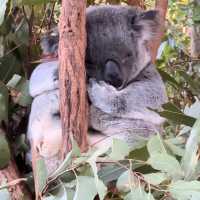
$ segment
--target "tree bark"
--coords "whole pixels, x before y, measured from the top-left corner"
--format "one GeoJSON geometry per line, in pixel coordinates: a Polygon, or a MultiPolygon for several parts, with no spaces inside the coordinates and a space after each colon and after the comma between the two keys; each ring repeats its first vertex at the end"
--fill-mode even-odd
{"type": "Polygon", "coordinates": [[[145,7],[144,0],[128,0],[128,5],[142,7],[140,8],[145,9],[145,7]]]}
{"type": "MultiPolygon", "coordinates": [[[[191,29],[191,56],[194,58],[199,58],[200,56],[200,26],[199,22],[197,23],[194,22],[194,24],[191,29]]],[[[195,0],[194,3],[196,6],[200,6],[200,0],[195,0]]]]}
{"type": "MultiPolygon", "coordinates": [[[[0,186],[5,185],[8,190],[10,197],[13,200],[18,200],[25,199],[29,200],[32,199],[30,194],[25,186],[23,182],[27,179],[25,179],[20,177],[20,174],[16,165],[15,161],[12,158],[11,159],[6,167],[1,170],[0,171],[0,186]]],[[[5,136],[5,132],[0,128],[0,135],[1,135],[5,136]]],[[[11,157],[12,157],[12,151],[11,153],[11,157]]]]}
{"type": "Polygon", "coordinates": [[[75,139],[82,150],[85,150],[87,146],[87,134],[88,124],[87,122],[88,118],[87,109],[86,86],[85,58],[86,38],[86,32],[85,28],[86,18],[85,14],[86,10],[86,1],[82,0],[63,0],[62,3],[61,13],[59,25],[60,40],[59,41],[59,76],[60,86],[59,84],[60,92],[60,107],[62,123],[63,138],[63,142],[61,150],[61,156],[63,160],[67,153],[71,148],[71,136],[75,139]]]}
{"type": "Polygon", "coordinates": [[[21,179],[17,168],[15,163],[12,159],[9,164],[5,169],[1,170],[0,171],[0,185],[5,184],[9,185],[8,186],[8,189],[10,196],[11,199],[14,200],[20,200],[25,199],[30,200],[32,199],[30,194],[26,188],[23,182],[24,181],[26,180],[22,179],[21,179]]]}
{"type": "Polygon", "coordinates": [[[157,0],[155,4],[155,9],[159,11],[160,17],[160,27],[158,33],[153,41],[150,42],[151,55],[153,63],[156,61],[157,51],[159,47],[162,40],[163,35],[164,37],[165,25],[165,21],[168,5],[168,0],[157,0]]]}

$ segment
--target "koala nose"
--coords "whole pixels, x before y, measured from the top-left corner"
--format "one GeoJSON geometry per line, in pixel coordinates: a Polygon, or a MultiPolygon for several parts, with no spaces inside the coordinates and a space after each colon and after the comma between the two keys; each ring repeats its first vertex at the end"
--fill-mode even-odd
{"type": "Polygon", "coordinates": [[[118,63],[112,60],[108,60],[105,64],[104,73],[104,78],[106,82],[114,86],[114,87],[119,88],[123,83],[122,72],[121,74],[120,68],[118,63]]]}

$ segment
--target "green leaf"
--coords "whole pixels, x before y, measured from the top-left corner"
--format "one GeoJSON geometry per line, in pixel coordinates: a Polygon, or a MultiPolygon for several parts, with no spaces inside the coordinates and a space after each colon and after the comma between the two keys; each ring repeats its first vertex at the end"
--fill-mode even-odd
{"type": "Polygon", "coordinates": [[[25,107],[31,104],[32,99],[30,95],[29,94],[29,81],[22,77],[16,74],[14,74],[12,78],[7,84],[7,85],[11,90],[14,89],[17,93],[16,97],[13,97],[13,98],[15,102],[16,103],[22,106],[26,106],[25,107]]]}
{"type": "Polygon", "coordinates": [[[117,181],[116,185],[117,189],[121,192],[128,192],[130,191],[132,187],[136,187],[139,186],[139,182],[137,178],[134,176],[133,175],[132,171],[128,170],[126,171],[120,175],[120,176],[117,181]]]}
{"type": "Polygon", "coordinates": [[[166,153],[166,151],[163,143],[161,138],[159,137],[161,136],[155,135],[157,136],[152,136],[148,142],[147,144],[147,148],[150,155],[156,153],[166,153]]]}
{"type": "Polygon", "coordinates": [[[187,104],[184,110],[184,114],[188,115],[189,116],[193,117],[197,119],[200,118],[200,101],[198,100],[196,100],[195,103],[193,103],[192,105],[188,106],[187,104]]]}
{"type": "Polygon", "coordinates": [[[154,200],[154,198],[151,193],[146,193],[142,188],[138,188],[133,190],[125,196],[124,200],[154,200]]]}
{"type": "Polygon", "coordinates": [[[165,82],[169,82],[170,84],[176,88],[179,88],[180,86],[178,82],[169,74],[161,69],[158,69],[159,72],[162,78],[165,82]]]}
{"type": "Polygon", "coordinates": [[[103,200],[107,192],[107,188],[101,180],[99,179],[98,174],[98,170],[96,164],[97,163],[93,160],[90,160],[89,163],[91,167],[94,174],[95,179],[95,183],[99,196],[100,200],[103,200]]]}
{"type": "Polygon", "coordinates": [[[162,106],[164,109],[165,110],[173,111],[174,112],[184,114],[177,106],[170,102],[167,103],[162,105],[162,106]]]}
{"type": "Polygon", "coordinates": [[[109,156],[114,160],[121,160],[125,158],[125,156],[127,156],[129,154],[130,150],[128,146],[124,141],[114,138],[112,141],[112,151],[110,155],[109,156]]]}
{"type": "Polygon", "coordinates": [[[13,74],[20,74],[22,71],[21,63],[19,61],[13,54],[9,54],[3,57],[0,57],[0,67],[1,71],[0,76],[0,81],[1,79],[4,83],[8,83],[6,82],[8,81],[12,78],[13,74]]]}
{"type": "Polygon", "coordinates": [[[0,124],[3,121],[7,122],[8,120],[8,99],[9,101],[8,96],[8,90],[6,86],[0,81],[0,124]]]}
{"type": "Polygon", "coordinates": [[[67,155],[64,160],[59,166],[51,175],[49,178],[49,179],[53,179],[59,175],[60,174],[64,172],[64,170],[66,170],[69,166],[71,164],[73,153],[73,151],[69,151],[71,152],[67,153],[67,155]]]}
{"type": "Polygon", "coordinates": [[[158,185],[162,183],[163,181],[167,180],[168,177],[167,177],[165,173],[150,173],[152,174],[147,174],[143,175],[144,178],[146,182],[148,182],[150,184],[154,185],[158,185]]]}
{"type": "Polygon", "coordinates": [[[4,20],[4,17],[7,5],[8,0],[0,0],[0,6],[1,4],[0,9],[0,24],[1,26],[4,20]]]}
{"type": "Polygon", "coordinates": [[[73,200],[83,200],[81,199],[93,200],[94,198],[97,194],[97,189],[96,189],[94,177],[84,176],[78,176],[76,180],[77,182],[75,194],[73,200]]]}
{"type": "Polygon", "coordinates": [[[92,169],[94,176],[95,180],[95,184],[99,195],[100,200],[103,200],[107,192],[107,188],[101,180],[99,179],[98,174],[98,170],[96,165],[96,161],[99,156],[103,154],[107,153],[110,147],[110,146],[106,145],[108,146],[103,146],[103,148],[96,150],[92,155],[87,161],[90,165],[92,169]]]}
{"type": "MultiPolygon", "coordinates": [[[[185,149],[181,148],[183,147],[178,146],[178,144],[175,144],[171,141],[173,140],[167,139],[169,140],[165,140],[164,142],[166,146],[166,147],[172,154],[177,155],[182,157],[184,155],[185,149]]],[[[176,139],[175,137],[174,139],[176,139]]]]}
{"type": "Polygon", "coordinates": [[[199,200],[200,194],[200,183],[199,181],[195,181],[187,182],[182,180],[178,180],[180,181],[172,182],[169,186],[169,192],[171,193],[172,197],[178,200],[199,200]]]}
{"type": "Polygon", "coordinates": [[[161,116],[171,121],[176,124],[182,124],[192,127],[194,124],[196,120],[195,118],[191,117],[181,113],[165,110],[160,112],[159,111],[160,116],[161,116]]]}
{"type": "MultiPolygon", "coordinates": [[[[100,179],[106,184],[107,184],[112,181],[117,180],[120,175],[125,171],[127,170],[122,166],[120,166],[116,164],[108,164],[110,165],[102,166],[98,173],[100,179]]],[[[127,167],[129,164],[129,162],[127,162],[127,167]]]]}
{"type": "Polygon", "coordinates": [[[191,76],[184,71],[178,71],[178,72],[185,80],[188,84],[190,89],[191,89],[191,90],[195,95],[199,95],[200,91],[200,85],[199,80],[196,80],[191,76]]]}
{"type": "Polygon", "coordinates": [[[0,130],[0,169],[1,169],[5,168],[8,164],[11,158],[11,156],[9,146],[7,141],[3,133],[0,130]]]}
{"type": "Polygon", "coordinates": [[[5,188],[5,189],[0,190],[0,199],[3,200],[11,200],[11,197],[9,192],[8,189],[5,188]]]}
{"type": "Polygon", "coordinates": [[[35,5],[44,4],[50,2],[50,0],[22,0],[22,4],[25,5],[35,5]]]}
{"type": "Polygon", "coordinates": [[[179,163],[176,159],[176,158],[165,153],[153,153],[155,154],[151,154],[150,157],[147,162],[151,165],[154,169],[159,170],[163,172],[166,172],[170,176],[174,178],[179,178],[183,176],[183,173],[181,167],[179,163]]]}
{"type": "Polygon", "coordinates": [[[182,159],[181,164],[183,171],[184,169],[185,175],[185,179],[187,180],[191,178],[195,172],[197,164],[198,164],[198,157],[199,159],[198,151],[200,140],[200,119],[196,121],[192,129],[189,137],[186,144],[185,153],[182,159]]]}
{"type": "Polygon", "coordinates": [[[38,182],[38,186],[39,192],[43,192],[42,191],[44,188],[45,187],[48,176],[48,172],[47,171],[45,162],[43,158],[39,158],[36,162],[36,167],[35,171],[36,175],[36,180],[34,180],[38,182]]]}

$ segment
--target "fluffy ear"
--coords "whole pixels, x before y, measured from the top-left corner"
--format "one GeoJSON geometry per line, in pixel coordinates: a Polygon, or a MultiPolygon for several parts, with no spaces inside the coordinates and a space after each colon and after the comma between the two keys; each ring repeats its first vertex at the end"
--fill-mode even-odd
{"type": "Polygon", "coordinates": [[[142,38],[144,40],[150,40],[157,35],[160,26],[159,13],[159,12],[155,10],[151,10],[144,12],[140,13],[135,17],[132,18],[132,26],[135,32],[137,33],[138,37],[142,38]]]}

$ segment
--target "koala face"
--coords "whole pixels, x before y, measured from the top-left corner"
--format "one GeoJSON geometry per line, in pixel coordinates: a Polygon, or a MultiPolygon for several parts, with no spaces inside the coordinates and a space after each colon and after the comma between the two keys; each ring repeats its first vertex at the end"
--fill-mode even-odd
{"type": "Polygon", "coordinates": [[[87,18],[86,22],[87,36],[86,63],[87,76],[95,78],[99,81],[102,80],[119,89],[126,87],[151,61],[150,54],[146,44],[152,37],[155,34],[159,24],[157,11],[151,11],[143,12],[139,9],[127,6],[100,6],[96,7],[95,6],[87,8],[87,18]]]}

